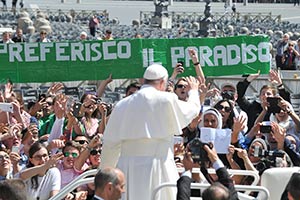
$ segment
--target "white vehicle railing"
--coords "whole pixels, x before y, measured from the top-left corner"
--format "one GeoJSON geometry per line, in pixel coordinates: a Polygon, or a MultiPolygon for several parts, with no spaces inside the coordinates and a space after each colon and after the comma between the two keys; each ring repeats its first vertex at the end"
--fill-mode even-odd
{"type": "MultiPolygon", "coordinates": [[[[264,197],[266,197],[260,200],[268,200],[270,195],[268,190],[264,187],[260,186],[240,185],[235,185],[235,189],[238,191],[254,191],[261,192],[265,194],[264,197]]],[[[153,191],[151,195],[151,200],[155,200],[157,195],[158,191],[166,187],[177,187],[176,183],[164,183],[156,187],[153,191]]],[[[191,189],[205,189],[210,186],[210,184],[196,183],[191,183],[191,189]]],[[[249,197],[251,197],[250,195],[249,197]]]]}
{"type": "Polygon", "coordinates": [[[89,170],[85,172],[80,175],[70,183],[63,188],[63,189],[59,191],[59,193],[49,199],[50,200],[60,200],[64,198],[67,194],[75,189],[81,185],[89,183],[91,183],[94,181],[94,177],[87,178],[85,177],[91,176],[95,176],[98,170],[99,169],[92,169],[94,170],[89,170]]]}
{"type": "MultiPolygon", "coordinates": [[[[70,183],[61,190],[60,191],[58,194],[49,199],[50,200],[59,200],[64,198],[68,193],[72,191],[79,186],[83,184],[85,184],[93,182],[94,178],[87,178],[85,177],[97,175],[96,174],[98,170],[99,169],[92,169],[94,170],[89,170],[85,172],[80,175],[70,183]]],[[[241,175],[250,176],[254,177],[254,181],[252,182],[251,186],[256,186],[259,181],[259,177],[258,173],[254,171],[242,170],[232,170],[228,169],[228,173],[232,175],[241,175]]],[[[193,168],[192,172],[202,174],[200,170],[200,168],[193,168]]],[[[216,173],[214,169],[208,169],[208,173],[210,174],[214,174],[216,173]]],[[[179,173],[184,171],[184,168],[178,168],[179,173]]]]}
{"type": "MultiPolygon", "coordinates": [[[[254,180],[251,184],[252,186],[256,186],[259,183],[260,177],[257,171],[242,170],[238,170],[228,169],[227,170],[230,175],[238,175],[251,176],[255,179],[254,180]]],[[[192,171],[194,173],[198,173],[202,175],[200,168],[193,168],[192,171]]],[[[216,171],[214,169],[210,168],[208,169],[207,169],[209,174],[216,174],[216,171]]],[[[178,172],[184,172],[184,168],[178,168],[178,172]]]]}

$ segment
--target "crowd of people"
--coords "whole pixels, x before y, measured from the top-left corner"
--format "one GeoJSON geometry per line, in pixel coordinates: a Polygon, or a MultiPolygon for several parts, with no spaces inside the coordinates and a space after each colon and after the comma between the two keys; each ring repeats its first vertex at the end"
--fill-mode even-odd
{"type": "MultiPolygon", "coordinates": [[[[197,77],[180,77],[184,70],[182,63],[177,63],[170,77],[163,66],[155,64],[148,67],[143,75],[144,80],[127,85],[125,98],[112,107],[101,100],[105,87],[112,81],[111,76],[102,82],[96,93],[84,93],[79,102],[75,102],[62,92],[63,83],[53,84],[45,94],[39,94],[38,100],[25,105],[21,94],[14,91],[12,83],[6,83],[5,90],[0,96],[0,179],[0,188],[6,188],[7,193],[1,192],[0,199],[19,199],[46,200],[55,195],[73,180],[87,170],[101,168],[92,184],[83,185],[68,193],[64,199],[74,199],[78,200],[91,199],[115,200],[120,198],[130,200],[149,199],[154,188],[164,182],[177,182],[177,194],[175,189],[166,189],[158,194],[157,199],[175,199],[186,200],[192,196],[207,199],[239,199],[233,184],[250,185],[253,181],[252,177],[238,175],[230,176],[226,169],[234,169],[255,171],[261,175],[267,168],[300,166],[300,119],[291,105],[290,93],[286,90],[278,70],[270,70],[269,83],[260,89],[259,98],[253,102],[245,98],[246,90],[254,80],[260,76],[260,72],[250,75],[239,81],[237,85],[227,82],[217,88],[207,84],[199,62],[197,52],[189,49],[189,54],[192,60],[197,77]],[[212,143],[199,142],[203,128],[214,130],[224,130],[230,134],[230,142],[227,153],[219,153],[212,143]],[[191,182],[213,184],[206,191],[190,190],[191,182]],[[216,170],[217,176],[212,176],[207,173],[209,166],[216,170]],[[198,173],[192,173],[192,168],[200,168],[204,178],[198,173]],[[182,140],[174,144],[174,134],[182,140]],[[2,108],[7,105],[12,107],[9,112],[2,108]],[[185,168],[184,173],[178,173],[177,168],[185,168]],[[197,141],[199,146],[193,148],[197,141]]],[[[283,70],[295,70],[300,68],[300,42],[290,41],[286,33],[276,47],[276,68],[283,70]]],[[[300,199],[299,190],[294,186],[300,183],[299,174],[294,174],[291,178],[282,199],[300,199]]],[[[9,32],[2,33],[2,43],[27,42],[20,28],[13,37],[9,32]]],[[[90,35],[95,36],[99,20],[93,16],[89,22],[90,35]]],[[[42,30],[37,42],[51,42],[47,37],[47,32],[42,30]]],[[[112,31],[107,30],[102,40],[113,40],[112,31]]],[[[87,40],[88,33],[84,32],[80,34],[80,40],[87,40]]],[[[258,193],[252,193],[251,196],[257,197],[258,193]]],[[[138,33],[136,37],[143,37],[138,33]]]]}

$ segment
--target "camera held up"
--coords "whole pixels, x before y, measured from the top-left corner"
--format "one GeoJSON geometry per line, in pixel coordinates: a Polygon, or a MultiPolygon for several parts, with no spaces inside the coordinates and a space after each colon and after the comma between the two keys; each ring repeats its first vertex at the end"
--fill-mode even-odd
{"type": "Polygon", "coordinates": [[[286,154],[282,151],[274,150],[276,151],[271,151],[265,150],[258,146],[255,146],[253,156],[256,157],[261,158],[259,163],[258,163],[256,167],[260,174],[262,174],[265,170],[270,168],[273,167],[280,167],[282,162],[285,155],[286,154]]]}
{"type": "Polygon", "coordinates": [[[102,100],[101,98],[97,97],[98,98],[94,98],[94,99],[97,105],[98,104],[104,104],[106,107],[107,111],[107,115],[110,115],[112,111],[113,107],[113,104],[109,103],[107,103],[103,101],[102,100]]]}
{"type": "Polygon", "coordinates": [[[192,140],[192,141],[189,142],[189,148],[191,151],[192,158],[195,164],[196,163],[202,163],[206,161],[209,161],[208,155],[204,148],[203,149],[204,145],[208,145],[211,149],[212,147],[212,146],[206,143],[202,143],[199,137],[197,137],[192,140]]]}
{"type": "Polygon", "coordinates": [[[225,91],[221,93],[222,98],[226,100],[234,100],[234,92],[230,91],[225,91]]]}

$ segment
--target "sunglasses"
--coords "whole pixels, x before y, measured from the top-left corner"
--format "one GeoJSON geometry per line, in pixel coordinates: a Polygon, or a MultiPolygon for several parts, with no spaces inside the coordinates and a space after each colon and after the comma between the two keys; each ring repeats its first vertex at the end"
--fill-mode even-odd
{"type": "Polygon", "coordinates": [[[100,156],[102,151],[100,150],[96,150],[94,149],[90,151],[91,156],[92,155],[95,155],[100,154],[100,156]]]}
{"type": "Polygon", "coordinates": [[[181,88],[186,88],[186,85],[178,84],[180,85],[176,85],[176,88],[183,89],[181,88]]]}
{"type": "Polygon", "coordinates": [[[88,141],[84,140],[77,140],[79,141],[74,141],[82,145],[86,143],[88,144],[88,141]]]}
{"type": "Polygon", "coordinates": [[[74,158],[78,157],[78,153],[72,152],[74,153],[68,152],[64,152],[63,155],[64,153],[64,157],[69,157],[70,155],[74,158]]]}
{"type": "Polygon", "coordinates": [[[231,108],[227,106],[219,105],[218,104],[215,108],[218,110],[223,110],[224,108],[224,111],[228,113],[231,112],[231,108]]]}

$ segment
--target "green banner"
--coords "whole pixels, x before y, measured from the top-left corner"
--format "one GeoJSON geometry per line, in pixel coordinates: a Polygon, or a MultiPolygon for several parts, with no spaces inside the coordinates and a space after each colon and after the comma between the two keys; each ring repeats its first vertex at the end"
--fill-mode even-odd
{"type": "Polygon", "coordinates": [[[206,76],[216,76],[233,75],[255,73],[259,70],[263,73],[268,73],[270,67],[269,38],[266,36],[236,36],[238,37],[216,38],[148,39],[136,39],[101,41],[42,43],[28,43],[0,44],[0,80],[5,80],[9,78],[14,82],[45,82],[64,81],[87,80],[102,80],[107,78],[111,72],[114,79],[140,78],[147,66],[154,62],[159,63],[166,67],[171,75],[174,65],[180,60],[184,62],[185,72],[182,76],[189,75],[195,75],[195,71],[191,60],[188,53],[188,48],[194,48],[198,53],[200,63],[206,76]]]}

